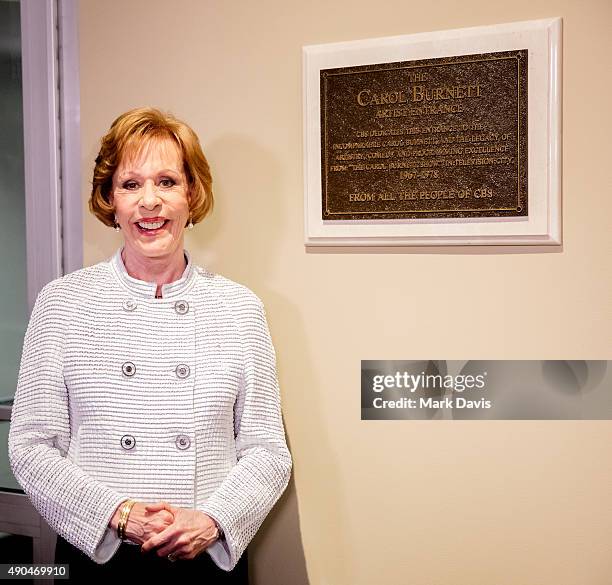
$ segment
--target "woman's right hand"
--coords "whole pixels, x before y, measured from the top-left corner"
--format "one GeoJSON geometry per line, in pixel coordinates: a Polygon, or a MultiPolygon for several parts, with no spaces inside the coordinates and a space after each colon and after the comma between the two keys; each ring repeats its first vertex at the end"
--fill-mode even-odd
{"type": "MultiPolygon", "coordinates": [[[[126,526],[125,535],[127,539],[139,545],[141,545],[151,537],[160,532],[172,524],[174,520],[174,516],[166,507],[155,511],[146,510],[147,503],[136,502],[131,509],[126,526]]],[[[120,510],[123,504],[121,504],[117,509],[109,525],[116,531],[117,528],[120,510]]],[[[165,506],[164,502],[158,503],[165,506]]]]}

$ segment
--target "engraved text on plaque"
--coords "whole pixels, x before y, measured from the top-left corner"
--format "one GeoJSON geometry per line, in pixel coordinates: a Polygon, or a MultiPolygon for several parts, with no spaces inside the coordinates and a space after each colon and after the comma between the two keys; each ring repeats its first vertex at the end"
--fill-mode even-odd
{"type": "Polygon", "coordinates": [[[512,51],[321,70],[322,212],[324,220],[374,220],[527,216],[527,50],[512,51]]]}

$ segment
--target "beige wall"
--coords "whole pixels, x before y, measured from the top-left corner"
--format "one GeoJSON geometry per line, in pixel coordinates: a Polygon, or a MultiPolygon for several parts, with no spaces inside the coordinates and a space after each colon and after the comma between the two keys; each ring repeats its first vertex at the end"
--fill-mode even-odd
{"type": "Polygon", "coordinates": [[[295,465],[289,489],[254,541],[254,585],[603,585],[612,582],[612,424],[608,422],[533,421],[388,422],[360,420],[360,359],[565,358],[611,358],[610,192],[610,74],[612,4],[608,0],[568,1],[537,0],[412,2],[391,0],[233,1],[83,0],[80,7],[82,120],[86,265],[108,257],[120,242],[116,234],[87,215],[85,195],[98,139],[116,115],[134,106],[157,105],[189,121],[200,135],[214,172],[217,201],[215,214],[188,236],[187,245],[199,263],[247,285],[264,299],[278,356],[285,423],[295,465]],[[301,45],[552,17],[564,17],[564,246],[555,250],[503,247],[390,250],[374,253],[306,253],[303,246],[302,90],[301,45]]]}

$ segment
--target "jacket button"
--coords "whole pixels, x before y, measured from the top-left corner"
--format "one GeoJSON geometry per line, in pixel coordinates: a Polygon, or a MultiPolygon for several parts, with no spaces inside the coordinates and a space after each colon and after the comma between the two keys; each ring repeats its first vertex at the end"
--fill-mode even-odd
{"type": "Polygon", "coordinates": [[[130,450],[135,446],[136,442],[134,437],[130,435],[124,435],[121,439],[121,444],[122,448],[126,450],[130,450]]]}
{"type": "Polygon", "coordinates": [[[180,301],[176,301],[174,307],[177,314],[182,315],[186,314],[189,310],[189,305],[187,301],[183,300],[178,300],[180,301]]]}
{"type": "Polygon", "coordinates": [[[136,371],[135,365],[131,362],[125,362],[122,366],[122,371],[124,375],[130,377],[134,375],[136,371]]]}
{"type": "Polygon", "coordinates": [[[178,435],[175,441],[177,448],[181,450],[185,450],[189,448],[191,443],[190,438],[186,435],[178,435]]]}
{"type": "Polygon", "coordinates": [[[126,299],[122,304],[123,309],[130,312],[135,310],[137,306],[137,303],[132,299],[126,299]]]}
{"type": "Polygon", "coordinates": [[[176,374],[177,377],[183,379],[188,377],[190,373],[190,369],[188,365],[184,364],[178,364],[175,370],[176,374]]]}

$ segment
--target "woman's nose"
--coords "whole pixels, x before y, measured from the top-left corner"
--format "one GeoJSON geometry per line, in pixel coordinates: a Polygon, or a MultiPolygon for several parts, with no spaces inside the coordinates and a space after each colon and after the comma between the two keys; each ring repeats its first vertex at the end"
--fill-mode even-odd
{"type": "Polygon", "coordinates": [[[141,203],[144,207],[149,208],[153,208],[159,204],[159,199],[156,186],[154,185],[153,181],[145,181],[142,192],[141,203]]]}

